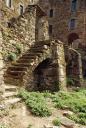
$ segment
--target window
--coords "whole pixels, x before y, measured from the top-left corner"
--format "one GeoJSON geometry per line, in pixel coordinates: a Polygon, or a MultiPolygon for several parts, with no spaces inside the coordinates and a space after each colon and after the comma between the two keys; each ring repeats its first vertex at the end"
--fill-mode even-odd
{"type": "Polygon", "coordinates": [[[75,27],[75,19],[71,19],[70,24],[70,29],[74,29],[75,27]]]}
{"type": "Polygon", "coordinates": [[[49,25],[49,34],[52,34],[52,25],[49,25]]]}
{"type": "Polygon", "coordinates": [[[12,6],[12,0],[6,0],[6,5],[11,8],[12,6]]]}
{"type": "Polygon", "coordinates": [[[20,15],[22,15],[24,10],[23,5],[20,5],[20,15]]]}
{"type": "Polygon", "coordinates": [[[53,9],[51,9],[50,12],[50,17],[53,17],[53,9]]]}
{"type": "Polygon", "coordinates": [[[77,0],[72,0],[71,11],[74,12],[76,11],[77,7],[77,0]]]}

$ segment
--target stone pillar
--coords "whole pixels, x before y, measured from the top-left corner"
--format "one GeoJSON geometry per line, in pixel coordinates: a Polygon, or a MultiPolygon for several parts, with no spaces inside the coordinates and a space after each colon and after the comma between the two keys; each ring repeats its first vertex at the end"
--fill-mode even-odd
{"type": "Polygon", "coordinates": [[[79,70],[78,68],[78,74],[79,82],[80,86],[83,86],[83,79],[82,66],[82,62],[81,55],[82,54],[78,53],[78,66],[79,70]]]}
{"type": "Polygon", "coordinates": [[[58,73],[57,78],[58,76],[57,80],[58,78],[59,88],[60,90],[65,91],[67,90],[66,85],[66,65],[64,51],[64,47],[62,43],[63,42],[57,41],[53,41],[52,44],[53,42],[52,51],[52,58],[56,61],[57,65],[57,75],[58,73]]]}
{"type": "Polygon", "coordinates": [[[69,59],[71,58],[71,60],[70,60],[72,64],[71,78],[75,79],[76,83],[75,82],[76,85],[74,86],[82,86],[83,84],[83,78],[82,67],[82,63],[81,54],[76,50],[72,48],[69,48],[69,56],[70,54],[69,59]]]}
{"type": "Polygon", "coordinates": [[[48,26],[48,19],[47,21],[46,17],[43,17],[39,19],[37,27],[38,29],[38,41],[49,40],[48,26]]]}

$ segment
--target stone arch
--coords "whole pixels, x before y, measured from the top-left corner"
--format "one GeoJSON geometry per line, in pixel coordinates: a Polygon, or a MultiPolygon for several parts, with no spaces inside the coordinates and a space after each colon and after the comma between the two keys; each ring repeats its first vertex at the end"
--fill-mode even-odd
{"type": "Polygon", "coordinates": [[[39,90],[41,91],[42,89],[45,90],[55,91],[62,90],[66,90],[66,76],[65,69],[66,65],[65,67],[64,52],[64,48],[62,43],[61,45],[61,42],[56,41],[52,41],[52,45],[48,46],[48,47],[42,54],[42,56],[38,57],[37,58],[32,65],[30,69],[29,67],[30,71],[29,69],[27,73],[24,77],[26,82],[23,84],[29,91],[36,90],[38,91],[39,90]],[[43,82],[44,81],[42,85],[41,83],[41,88],[37,87],[38,81],[36,80],[39,80],[39,84],[40,86],[40,81],[39,79],[41,73],[42,77],[43,82]],[[46,80],[43,80],[43,76],[44,78],[46,80]]]}
{"type": "Polygon", "coordinates": [[[72,33],[68,35],[68,44],[71,45],[75,40],[79,39],[79,35],[76,33],[72,33]]]}
{"type": "Polygon", "coordinates": [[[56,65],[53,61],[52,58],[47,58],[40,63],[39,64],[35,69],[33,72],[34,80],[34,82],[35,86],[34,84],[35,90],[40,91],[47,90],[54,91],[59,90],[59,87],[55,84],[57,80],[57,70],[55,69],[57,69],[56,65]]]}
{"type": "MultiPolygon", "coordinates": [[[[53,40],[53,41],[48,40],[46,41],[35,42],[30,49],[25,52],[16,62],[16,63],[9,66],[6,72],[5,83],[13,84],[22,86],[26,87],[29,91],[35,90],[34,89],[36,85],[37,87],[37,84],[36,84],[38,81],[35,83],[35,81],[40,75],[43,67],[43,70],[44,68],[43,75],[45,79],[47,78],[49,79],[45,81],[45,85],[49,85],[47,86],[41,86],[45,89],[43,90],[47,90],[58,91],[58,86],[59,88],[59,90],[66,90],[66,72],[65,74],[66,69],[64,51],[64,47],[61,41],[57,40],[53,40]],[[34,76],[37,76],[35,80],[34,80],[34,76]],[[49,82],[50,84],[47,83],[49,82]],[[46,77],[47,76],[49,77],[46,77]]],[[[40,90],[39,88],[36,89],[40,90]]],[[[40,83],[39,84],[40,86],[40,83]]]]}

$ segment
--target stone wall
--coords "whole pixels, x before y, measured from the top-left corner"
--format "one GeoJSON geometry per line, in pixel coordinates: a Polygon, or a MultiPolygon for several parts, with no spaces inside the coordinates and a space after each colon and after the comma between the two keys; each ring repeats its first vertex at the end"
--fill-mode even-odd
{"type": "MultiPolygon", "coordinates": [[[[2,3],[2,8],[0,12],[2,16],[2,20],[4,16],[4,20],[2,21],[4,25],[8,25],[5,23],[9,21],[7,20],[10,19],[14,17],[18,17],[19,15],[19,8],[20,4],[24,6],[24,12],[27,5],[31,5],[38,4],[42,9],[43,7],[43,9],[47,15],[48,21],[50,26],[51,24],[53,29],[52,34],[50,34],[50,38],[57,39],[61,40],[63,42],[68,43],[68,35],[71,33],[76,33],[78,34],[80,39],[81,39],[85,38],[86,40],[85,35],[86,37],[86,31],[84,34],[85,29],[84,29],[86,25],[85,24],[86,13],[85,8],[85,1],[78,0],[77,5],[77,10],[74,12],[71,11],[71,1],[65,0],[66,1],[48,0],[50,1],[46,0],[33,0],[33,2],[32,4],[30,0],[16,0],[18,1],[13,1],[12,4],[12,8],[8,8],[5,1],[1,1],[2,3]],[[70,21],[71,19],[75,19],[76,24],[74,29],[70,29],[70,21]],[[53,17],[50,17],[50,9],[53,9],[53,17]]],[[[84,44],[84,41],[83,42],[84,44]]]]}
{"type": "MultiPolygon", "coordinates": [[[[59,41],[55,41],[55,40],[53,41],[49,41],[49,46],[45,45],[46,47],[44,48],[46,48],[44,52],[39,56],[41,57],[37,57],[35,61],[34,61],[32,66],[29,68],[27,73],[24,77],[24,86],[26,86],[29,91],[31,90],[35,90],[39,91],[48,90],[52,91],[65,90],[66,92],[66,66],[65,61],[64,48],[63,44],[59,41]]],[[[47,41],[43,42],[43,43],[47,43],[45,42],[47,41]]],[[[41,41],[40,43],[42,43],[41,41]]],[[[41,49],[40,50],[41,52],[41,49]]]]}
{"type": "Polygon", "coordinates": [[[38,32],[38,36],[37,34],[38,39],[36,41],[50,40],[49,39],[49,35],[48,30],[49,26],[48,28],[48,22],[46,17],[42,17],[38,22],[37,26],[38,32]]]}
{"type": "Polygon", "coordinates": [[[37,39],[39,40],[39,35],[40,37],[41,40],[46,40],[48,36],[48,32],[46,31],[48,26],[47,23],[47,22],[46,18],[43,18],[44,19],[43,22],[42,22],[42,16],[46,15],[44,13],[38,6],[34,5],[28,5],[23,15],[18,17],[19,18],[13,18],[10,20],[9,21],[9,25],[10,26],[6,27],[1,23],[2,30],[3,42],[2,46],[3,56],[6,61],[7,59],[7,57],[12,53],[16,54],[17,57],[21,55],[20,52],[21,53],[25,52],[26,50],[30,48],[31,44],[32,46],[33,44],[37,39]],[[39,31],[39,25],[40,27],[41,21],[42,23],[42,31],[43,29],[42,34],[40,31],[40,36],[38,33],[38,36],[36,31],[39,31]],[[39,22],[40,18],[41,20],[40,24],[39,23],[39,22]],[[46,26],[47,24],[47,27],[44,27],[46,26]],[[18,53],[19,51],[20,53],[18,53]]]}
{"type": "MultiPolygon", "coordinates": [[[[83,86],[83,81],[82,66],[82,58],[80,53],[76,50],[72,48],[68,48],[67,50],[66,48],[66,67],[67,77],[68,81],[72,81],[74,83],[71,83],[72,87],[73,86],[83,86]]],[[[69,84],[71,84],[69,83],[67,83],[69,84]]]]}
{"type": "Polygon", "coordinates": [[[25,51],[27,49],[30,47],[31,43],[35,41],[35,32],[36,16],[36,10],[33,6],[32,9],[28,8],[29,13],[27,12],[25,12],[25,14],[23,16],[19,17],[14,21],[10,23],[12,25],[8,28],[6,28],[2,27],[3,44],[2,46],[3,48],[3,55],[6,60],[6,56],[8,55],[8,53],[12,52],[16,54],[17,54],[18,50],[17,52],[17,46],[19,46],[21,50],[25,51]]]}
{"type": "Polygon", "coordinates": [[[85,20],[86,18],[85,1],[77,0],[77,8],[75,12],[72,12],[71,9],[71,1],[69,0],[62,1],[52,0],[54,1],[50,0],[48,1],[46,0],[40,0],[39,3],[40,6],[44,9],[47,14],[49,25],[52,25],[53,30],[51,35],[50,33],[50,37],[54,39],[58,39],[67,44],[68,42],[68,35],[72,33],[76,33],[80,36],[78,37],[82,39],[85,38],[86,40],[85,36],[86,38],[86,33],[85,29],[86,27],[85,23],[86,25],[85,20]],[[75,27],[74,29],[70,29],[70,21],[71,19],[75,19],[75,27]],[[50,17],[50,9],[53,9],[53,17],[50,17]],[[85,31],[85,35],[84,33],[85,31]]]}
{"type": "Polygon", "coordinates": [[[2,100],[1,94],[4,93],[4,76],[3,78],[4,70],[4,65],[2,53],[2,46],[1,48],[3,41],[3,39],[1,29],[0,30],[0,105],[2,100]]]}
{"type": "Polygon", "coordinates": [[[61,90],[65,90],[66,92],[66,84],[67,86],[66,80],[67,82],[66,75],[66,68],[65,55],[64,51],[65,52],[64,50],[64,46],[62,42],[58,40],[54,42],[53,41],[52,48],[52,55],[55,62],[56,64],[57,62],[57,72],[58,76],[57,74],[58,78],[58,83],[60,91],[61,90]]]}

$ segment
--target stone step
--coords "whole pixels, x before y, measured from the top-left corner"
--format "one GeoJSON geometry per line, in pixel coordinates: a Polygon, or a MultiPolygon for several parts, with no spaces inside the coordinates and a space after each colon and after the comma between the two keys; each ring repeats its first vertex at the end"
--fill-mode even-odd
{"type": "Polygon", "coordinates": [[[12,85],[9,86],[7,85],[4,86],[6,92],[7,91],[17,91],[17,87],[12,85]]]}
{"type": "Polygon", "coordinates": [[[22,86],[23,82],[22,83],[22,78],[20,77],[15,78],[15,77],[7,75],[4,80],[5,83],[7,84],[11,84],[16,86],[20,86],[18,85],[22,86]]]}
{"type": "Polygon", "coordinates": [[[39,45],[44,46],[45,45],[50,46],[50,41],[40,41],[35,43],[36,46],[41,46],[39,45]]]}
{"type": "Polygon", "coordinates": [[[16,62],[21,63],[29,63],[33,61],[35,59],[31,59],[24,58],[20,59],[16,62]]]}
{"type": "Polygon", "coordinates": [[[26,54],[21,57],[18,59],[33,59],[37,56],[32,55],[28,55],[26,54]]]}
{"type": "Polygon", "coordinates": [[[32,51],[35,55],[35,51],[37,53],[41,53],[45,52],[41,49],[35,49],[33,50],[32,48],[31,53],[32,51]]]}
{"type": "Polygon", "coordinates": [[[25,75],[25,71],[14,71],[16,70],[12,71],[10,70],[6,72],[8,73],[7,74],[13,75],[16,76],[20,76],[25,75]]]}
{"type": "Polygon", "coordinates": [[[6,92],[1,96],[4,98],[13,97],[11,96],[15,96],[19,93],[15,92],[6,92]]]}
{"type": "Polygon", "coordinates": [[[12,65],[16,66],[25,67],[27,67],[32,66],[28,63],[17,63],[12,65]]]}
{"type": "Polygon", "coordinates": [[[18,71],[27,71],[27,67],[14,66],[10,66],[12,67],[9,67],[7,71],[11,70],[12,72],[12,70],[15,71],[13,70],[18,71]]]}
{"type": "Polygon", "coordinates": [[[16,76],[11,74],[7,74],[3,76],[6,78],[4,79],[12,78],[12,80],[15,79],[15,80],[22,79],[23,76],[18,76],[20,75],[16,76]]]}
{"type": "Polygon", "coordinates": [[[8,104],[11,105],[9,104],[14,104],[21,101],[21,98],[11,98],[13,99],[8,99],[3,102],[7,105],[8,104]]]}
{"type": "Polygon", "coordinates": [[[32,56],[36,57],[37,56],[41,56],[41,53],[35,53],[31,52],[30,54],[27,50],[27,53],[24,55],[23,56],[29,57],[27,56],[32,56]]]}
{"type": "Polygon", "coordinates": [[[31,47],[30,51],[31,50],[38,49],[36,50],[42,49],[40,50],[45,49],[45,46],[44,45],[40,46],[42,45],[39,45],[31,47]]]}

